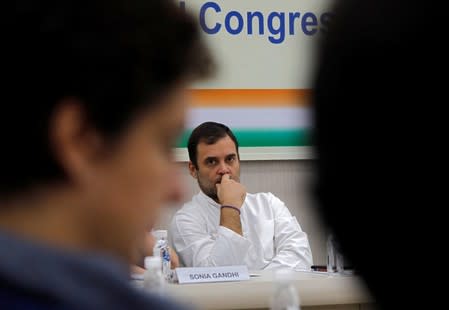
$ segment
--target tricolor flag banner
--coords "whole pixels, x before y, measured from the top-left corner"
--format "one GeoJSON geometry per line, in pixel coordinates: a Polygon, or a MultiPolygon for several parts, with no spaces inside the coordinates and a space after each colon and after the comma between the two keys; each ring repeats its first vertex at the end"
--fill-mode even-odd
{"type": "Polygon", "coordinates": [[[311,146],[310,135],[310,115],[309,98],[312,91],[304,89],[193,89],[192,94],[192,104],[188,112],[187,129],[179,142],[178,147],[186,147],[188,139],[193,128],[205,121],[213,121],[225,124],[231,128],[237,137],[241,147],[284,147],[311,146]]]}

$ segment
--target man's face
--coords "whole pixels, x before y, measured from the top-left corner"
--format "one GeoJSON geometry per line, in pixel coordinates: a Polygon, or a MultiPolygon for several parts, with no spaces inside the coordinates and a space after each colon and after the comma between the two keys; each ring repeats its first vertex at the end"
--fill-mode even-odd
{"type": "Polygon", "coordinates": [[[240,181],[240,164],[235,144],[233,140],[228,136],[225,137],[220,139],[215,143],[209,145],[203,142],[199,143],[197,147],[197,167],[196,169],[192,163],[189,164],[190,173],[198,180],[199,188],[208,196],[218,202],[216,184],[220,184],[223,174],[229,174],[232,179],[238,182],[240,181]]]}

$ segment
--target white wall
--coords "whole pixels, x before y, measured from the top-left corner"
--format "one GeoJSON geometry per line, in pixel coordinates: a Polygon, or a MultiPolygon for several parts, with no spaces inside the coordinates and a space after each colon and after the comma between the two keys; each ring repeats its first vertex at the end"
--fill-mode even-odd
{"type": "MultiPolygon", "coordinates": [[[[241,181],[247,188],[249,192],[271,192],[280,198],[287,206],[292,214],[296,216],[303,230],[308,234],[314,258],[314,264],[325,264],[326,259],[325,252],[325,234],[323,226],[320,221],[319,217],[314,210],[310,195],[310,187],[313,176],[313,160],[285,160],[283,161],[243,161],[241,164],[241,181]]],[[[185,201],[188,201],[199,190],[195,180],[188,174],[187,163],[180,163],[183,181],[186,186],[185,190],[186,194],[185,201]]],[[[165,228],[175,210],[176,211],[181,205],[177,205],[167,210],[161,219],[159,226],[165,228]]]]}

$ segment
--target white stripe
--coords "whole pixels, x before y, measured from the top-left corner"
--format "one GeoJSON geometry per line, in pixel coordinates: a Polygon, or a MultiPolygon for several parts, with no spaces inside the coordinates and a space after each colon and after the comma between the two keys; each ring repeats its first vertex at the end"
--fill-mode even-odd
{"type": "MultiPolygon", "coordinates": [[[[312,147],[306,146],[300,147],[243,147],[239,148],[240,158],[242,161],[265,160],[293,160],[312,159],[316,159],[316,155],[314,152],[312,147]]],[[[176,161],[181,162],[185,162],[189,161],[188,153],[186,148],[175,148],[174,151],[176,161]]]]}
{"type": "Polygon", "coordinates": [[[206,121],[212,121],[222,123],[228,126],[232,129],[253,128],[276,128],[280,129],[291,128],[299,128],[310,127],[311,123],[311,109],[302,107],[261,108],[223,108],[192,108],[188,110],[187,128],[193,128],[206,121]]]}

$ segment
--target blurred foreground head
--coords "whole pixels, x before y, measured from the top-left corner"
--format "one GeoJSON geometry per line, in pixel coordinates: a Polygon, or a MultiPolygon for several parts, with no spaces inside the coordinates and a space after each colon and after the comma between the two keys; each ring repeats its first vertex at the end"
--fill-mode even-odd
{"type": "Polygon", "coordinates": [[[209,55],[200,39],[198,30],[193,20],[170,1],[109,0],[39,1],[24,0],[10,2],[4,6],[1,22],[2,51],[1,64],[3,81],[1,87],[0,140],[2,144],[0,183],[0,229],[30,238],[64,247],[107,252],[127,259],[133,242],[142,234],[160,206],[178,196],[179,186],[175,177],[171,154],[172,148],[184,125],[185,103],[187,96],[185,89],[190,82],[207,74],[210,67],[209,55]]]}
{"type": "Polygon", "coordinates": [[[441,152],[445,139],[442,102],[447,102],[447,79],[440,77],[447,69],[448,46],[445,41],[447,27],[441,3],[434,1],[347,0],[337,2],[333,23],[321,48],[315,87],[316,143],[318,154],[318,197],[325,220],[340,240],[344,252],[361,273],[382,308],[417,308],[420,302],[427,303],[427,310],[438,294],[425,295],[429,271],[424,271],[442,258],[437,249],[432,248],[432,240],[443,236],[436,221],[442,192],[433,173],[441,169],[441,152]],[[424,19],[430,23],[432,27],[425,27],[424,19]]]}

